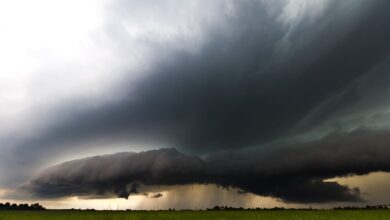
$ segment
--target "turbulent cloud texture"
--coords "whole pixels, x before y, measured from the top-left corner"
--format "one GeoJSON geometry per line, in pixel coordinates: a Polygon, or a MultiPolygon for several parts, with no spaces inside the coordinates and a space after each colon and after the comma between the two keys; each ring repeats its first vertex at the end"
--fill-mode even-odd
{"type": "Polygon", "coordinates": [[[279,151],[262,158],[256,157],[243,157],[220,155],[211,156],[203,160],[198,157],[185,155],[173,149],[165,149],[149,151],[138,153],[122,153],[92,157],[67,162],[51,167],[32,180],[21,186],[21,189],[29,191],[38,196],[47,197],[62,197],[74,195],[82,196],[95,195],[114,195],[125,198],[132,194],[145,193],[157,186],[163,186],[189,184],[215,184],[226,187],[232,187],[259,195],[276,197],[288,202],[311,202],[360,201],[360,192],[358,188],[352,189],[334,182],[323,181],[330,178],[355,174],[360,175],[375,171],[390,171],[390,137],[388,131],[379,131],[357,130],[350,133],[333,134],[318,141],[306,143],[300,146],[292,146],[288,149],[279,151]]]}
{"type": "MultiPolygon", "coordinates": [[[[376,171],[389,171],[388,131],[390,124],[388,97],[390,93],[390,42],[389,15],[390,0],[321,0],[314,2],[307,0],[212,1],[206,4],[195,1],[128,1],[116,0],[104,6],[105,15],[93,36],[93,44],[105,49],[89,54],[94,62],[83,62],[82,72],[102,71],[89,83],[80,83],[81,91],[67,86],[68,96],[47,97],[57,85],[46,83],[46,73],[60,71],[57,75],[65,76],[62,69],[76,74],[78,65],[73,69],[63,68],[67,62],[56,69],[52,67],[32,82],[34,89],[45,83],[53,88],[36,94],[43,99],[34,104],[28,121],[16,116],[19,125],[0,135],[0,172],[5,178],[0,180],[0,185],[14,186],[27,181],[38,170],[56,162],[88,155],[117,152],[117,146],[122,146],[121,151],[130,151],[136,145],[142,153],[121,153],[94,157],[71,161],[49,168],[25,184],[21,188],[40,196],[57,197],[72,195],[115,195],[125,197],[132,193],[141,193],[145,187],[194,183],[230,186],[259,195],[276,197],[288,202],[360,201],[360,192],[325,179],[353,174],[364,174],[376,171]],[[172,147],[179,150],[146,150],[172,147]],[[95,53],[108,55],[94,60],[95,53]]],[[[36,100],[35,95],[26,100],[36,100]]]]}

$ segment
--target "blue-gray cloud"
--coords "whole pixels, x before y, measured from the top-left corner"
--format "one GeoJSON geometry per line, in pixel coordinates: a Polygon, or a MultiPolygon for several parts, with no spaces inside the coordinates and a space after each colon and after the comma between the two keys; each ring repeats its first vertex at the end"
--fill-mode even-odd
{"type": "Polygon", "coordinates": [[[313,202],[317,203],[332,202],[356,202],[361,201],[359,188],[351,189],[336,182],[324,181],[331,178],[356,174],[361,175],[376,171],[390,171],[390,159],[389,148],[390,142],[389,131],[360,129],[349,133],[336,133],[328,136],[318,141],[297,144],[262,157],[257,155],[247,156],[226,153],[212,155],[205,159],[183,154],[174,149],[166,149],[147,151],[139,153],[120,153],[87,158],[66,162],[49,168],[28,182],[21,186],[19,190],[29,192],[38,197],[54,198],[70,196],[117,196],[126,199],[130,194],[147,193],[155,187],[189,184],[215,184],[226,187],[233,187],[259,195],[276,197],[288,202],[298,202],[302,203],[313,202]]]}
{"type": "MultiPolygon", "coordinates": [[[[184,152],[200,155],[229,150],[237,150],[254,147],[287,137],[309,132],[337,118],[347,115],[346,111],[363,99],[362,91],[372,91],[373,79],[382,82],[377,90],[363,100],[368,100],[387,88],[388,77],[381,71],[371,71],[386,62],[390,49],[390,32],[387,28],[390,18],[386,10],[390,5],[386,0],[369,1],[321,1],[327,3],[316,16],[305,14],[289,23],[279,17],[285,12],[286,1],[245,1],[216,4],[212,18],[224,18],[212,26],[207,26],[207,19],[200,22],[207,30],[202,39],[202,43],[195,51],[179,46],[183,41],[171,42],[166,45],[150,40],[149,45],[154,54],[153,64],[135,80],[126,78],[105,96],[112,96],[112,101],[96,104],[95,100],[85,100],[63,103],[56,110],[56,117],[44,118],[47,125],[28,138],[11,137],[12,143],[3,161],[10,166],[17,164],[33,169],[43,163],[41,158],[49,158],[64,152],[72,152],[76,155],[84,143],[101,140],[167,147],[172,146],[184,152]],[[226,9],[222,14],[217,12],[222,6],[226,9]],[[349,12],[346,8],[355,8],[349,12]]],[[[302,183],[307,188],[320,186],[338,191],[339,200],[357,199],[356,195],[347,188],[330,183],[322,182],[321,170],[317,174],[303,179],[302,183]]],[[[293,178],[279,194],[273,189],[263,192],[247,183],[236,183],[237,187],[263,195],[270,195],[293,201],[306,199],[295,197],[289,187],[298,186],[293,178]]],[[[211,175],[205,181],[225,185],[221,179],[210,181],[211,175]]],[[[277,160],[271,160],[276,164],[265,166],[270,169],[278,165],[277,160]]],[[[326,132],[337,130],[338,126],[330,126],[326,132]]],[[[204,168],[200,168],[201,175],[199,181],[204,179],[204,168]]],[[[127,45],[125,38],[118,38],[118,42],[127,45]]],[[[26,178],[28,174],[23,173],[18,180],[26,178]]],[[[259,149],[258,156],[267,156],[259,149]]],[[[283,176],[282,183],[292,176],[283,176]]],[[[131,6],[121,2],[123,9],[131,6]]],[[[115,32],[122,27],[113,25],[115,32]]],[[[353,124],[355,128],[360,126],[358,122],[353,124]]],[[[192,182],[197,180],[191,179],[182,182],[192,182]]],[[[260,178],[265,173],[260,173],[256,178],[260,178]]],[[[352,108],[356,114],[360,109],[352,108]]],[[[331,149],[321,145],[318,150],[322,148],[331,149]]],[[[314,197],[306,201],[316,201],[314,197]]],[[[110,143],[106,143],[107,148],[111,147],[110,143]]],[[[337,173],[336,166],[332,172],[337,173]]],[[[257,180],[249,179],[255,184],[257,180]]]]}

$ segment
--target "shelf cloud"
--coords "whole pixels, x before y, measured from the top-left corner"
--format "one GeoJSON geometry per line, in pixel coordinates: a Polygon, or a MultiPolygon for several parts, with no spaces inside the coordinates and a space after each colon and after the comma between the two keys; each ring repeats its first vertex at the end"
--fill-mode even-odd
{"type": "MultiPolygon", "coordinates": [[[[59,198],[73,195],[90,196],[114,196],[126,198],[131,194],[150,193],[156,199],[164,195],[154,191],[154,187],[193,184],[214,184],[225,187],[233,187],[245,192],[278,198],[286,202],[316,202],[363,201],[360,190],[327,180],[335,177],[366,174],[377,171],[389,171],[388,132],[390,128],[390,119],[388,99],[390,92],[390,42],[389,15],[390,2],[386,0],[322,0],[318,1],[298,0],[214,1],[206,4],[195,1],[103,1],[92,9],[82,4],[77,14],[82,23],[45,10],[38,14],[54,16],[51,23],[42,22],[50,19],[35,18],[30,12],[25,11],[41,34],[29,35],[32,30],[25,26],[15,34],[11,24],[6,31],[22,37],[24,44],[13,42],[14,46],[0,53],[0,59],[10,56],[19,58],[0,66],[0,81],[0,118],[0,188],[12,189],[21,184],[20,190],[29,192],[39,197],[59,198]],[[91,20],[83,20],[82,11],[86,13],[91,20]],[[54,24],[56,33],[46,32],[54,24]],[[22,49],[16,46],[37,45],[22,49]],[[21,68],[13,69],[11,63],[21,68]],[[20,53],[24,56],[12,56],[20,53]]],[[[0,20],[15,20],[15,25],[21,25],[17,17],[0,12],[0,20]]],[[[69,1],[63,8],[72,8],[77,2],[69,1]]],[[[49,7],[55,13],[60,9],[49,7]]],[[[0,46],[9,42],[0,40],[0,46]]]]}
{"type": "Polygon", "coordinates": [[[164,149],[148,151],[137,153],[121,153],[98,156],[70,161],[49,168],[33,179],[20,187],[23,190],[30,192],[39,197],[95,196],[99,195],[116,196],[127,199],[131,194],[136,194],[153,192],[153,187],[158,188],[165,186],[192,184],[214,184],[226,187],[234,187],[246,192],[264,196],[272,196],[288,202],[306,203],[311,202],[320,203],[329,202],[362,201],[359,188],[351,188],[326,180],[335,177],[366,174],[377,171],[390,171],[389,145],[390,145],[389,131],[356,130],[350,133],[333,134],[318,141],[306,143],[300,146],[292,146],[287,149],[276,152],[262,158],[254,157],[243,157],[220,155],[212,155],[205,159],[183,154],[174,149],[164,149]]]}

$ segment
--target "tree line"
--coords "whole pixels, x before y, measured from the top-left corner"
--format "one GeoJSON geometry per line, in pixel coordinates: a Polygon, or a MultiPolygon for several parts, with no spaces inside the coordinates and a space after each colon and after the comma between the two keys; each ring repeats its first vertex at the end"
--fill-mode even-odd
{"type": "MultiPolygon", "coordinates": [[[[282,207],[266,208],[258,208],[260,207],[254,208],[232,207],[224,206],[223,206],[216,206],[212,208],[208,208],[207,211],[218,211],[231,210],[235,211],[246,210],[252,211],[251,210],[298,210],[323,210],[321,209],[314,209],[310,206],[309,208],[286,208],[282,207]]],[[[333,210],[362,210],[369,209],[367,210],[380,209],[390,209],[390,205],[367,205],[365,206],[350,206],[338,207],[334,207],[333,210]]]]}
{"type": "Polygon", "coordinates": [[[8,202],[4,204],[2,203],[0,203],[0,210],[45,210],[45,208],[41,205],[38,203],[30,204],[16,204],[14,203],[12,204],[8,202]]]}

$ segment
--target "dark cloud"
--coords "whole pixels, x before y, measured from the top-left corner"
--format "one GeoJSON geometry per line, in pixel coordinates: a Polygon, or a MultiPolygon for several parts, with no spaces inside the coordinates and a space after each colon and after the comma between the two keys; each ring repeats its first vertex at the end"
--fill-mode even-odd
{"type": "MultiPolygon", "coordinates": [[[[334,182],[323,181],[329,178],[354,174],[364,174],[375,171],[390,171],[388,131],[356,130],[350,133],[332,133],[320,140],[297,144],[288,143],[269,151],[262,148],[271,142],[296,135],[305,135],[314,129],[326,125],[326,133],[339,130],[340,123],[333,125],[333,121],[380,105],[380,101],[370,102],[380,96],[385,101],[387,95],[377,96],[387,89],[390,81],[386,71],[374,70],[379,66],[387,69],[390,46],[389,12],[390,0],[362,1],[339,1],[333,0],[317,18],[305,17],[290,27],[279,20],[285,4],[278,0],[272,11],[267,7],[266,1],[237,1],[233,3],[234,13],[215,15],[223,17],[221,25],[208,29],[204,44],[193,53],[171,44],[167,45],[150,42],[150,46],[156,57],[148,71],[134,81],[125,79],[106,96],[113,96],[110,102],[96,104],[92,99],[60,105],[54,116],[45,118],[48,125],[28,138],[16,138],[3,160],[8,167],[20,166],[20,172],[24,178],[45,161],[40,158],[51,158],[68,151],[77,156],[85,143],[103,140],[108,150],[117,142],[163,147],[174,147],[193,156],[180,153],[175,150],[158,150],[139,153],[121,153],[71,161],[50,168],[21,187],[41,197],[60,197],[72,195],[89,196],[114,195],[125,199],[132,194],[141,194],[156,186],[199,183],[236,187],[246,192],[279,198],[288,202],[303,202],[360,201],[360,192],[334,182]],[[252,154],[242,149],[258,147],[252,154]],[[201,160],[200,155],[210,155],[201,160]],[[352,5],[354,9],[347,11],[352,5]]],[[[363,120],[359,118],[354,122],[347,122],[354,128],[359,127],[363,120]]],[[[381,120],[386,116],[385,112],[377,115],[381,120]]],[[[374,120],[374,116],[369,115],[367,120],[374,120]]],[[[91,146],[91,153],[98,147],[91,146]]]]}
{"type": "Polygon", "coordinates": [[[49,168],[32,180],[21,186],[21,190],[27,190],[38,196],[45,197],[60,197],[74,195],[84,196],[93,195],[115,195],[119,197],[126,198],[133,193],[147,192],[155,187],[198,183],[199,184],[215,184],[226,187],[234,187],[259,195],[276,197],[288,202],[314,202],[319,203],[339,201],[361,201],[359,188],[352,189],[334,182],[324,180],[336,177],[356,174],[361,175],[376,171],[390,171],[390,135],[389,131],[375,131],[360,129],[349,133],[343,133],[333,134],[317,141],[294,146],[272,153],[266,157],[260,158],[256,156],[242,158],[235,156],[217,155],[213,155],[203,160],[195,156],[189,156],[172,149],[165,149],[149,151],[138,153],[121,153],[94,157],[71,161],[49,168]]]}
{"type": "Polygon", "coordinates": [[[158,193],[153,195],[149,198],[156,198],[154,199],[160,198],[164,195],[160,193],[158,193]]]}
{"type": "MultiPolygon", "coordinates": [[[[74,103],[70,106],[64,106],[67,117],[55,119],[50,126],[35,138],[24,140],[16,148],[16,155],[30,147],[35,152],[50,154],[65,146],[79,146],[78,142],[93,140],[98,138],[115,140],[123,139],[138,143],[163,146],[173,146],[185,151],[200,154],[229,149],[234,149],[258,145],[293,133],[306,131],[320,124],[334,113],[355,101],[355,96],[344,96],[343,105],[334,105],[302,124],[299,123],[317,108],[336,94],[342,93],[354,81],[367,74],[370,70],[387,57],[390,47],[389,41],[390,32],[386,27],[390,16],[386,11],[390,3],[384,0],[378,0],[369,4],[365,2],[366,10],[359,9],[358,17],[350,15],[344,10],[351,2],[330,1],[329,6],[314,23],[309,19],[302,19],[292,33],[281,24],[278,15],[283,12],[283,4],[279,2],[274,13],[270,13],[264,1],[242,1],[234,3],[235,15],[226,15],[226,25],[210,30],[210,35],[205,44],[195,55],[176,48],[171,50],[161,45],[152,44],[156,51],[162,51],[151,71],[128,90],[121,90],[117,101],[101,106],[90,107],[87,103],[74,103]],[[287,36],[290,43],[284,55],[276,54],[277,48],[283,47],[283,41],[287,36]]],[[[121,88],[128,86],[125,81],[121,88]]]]}

